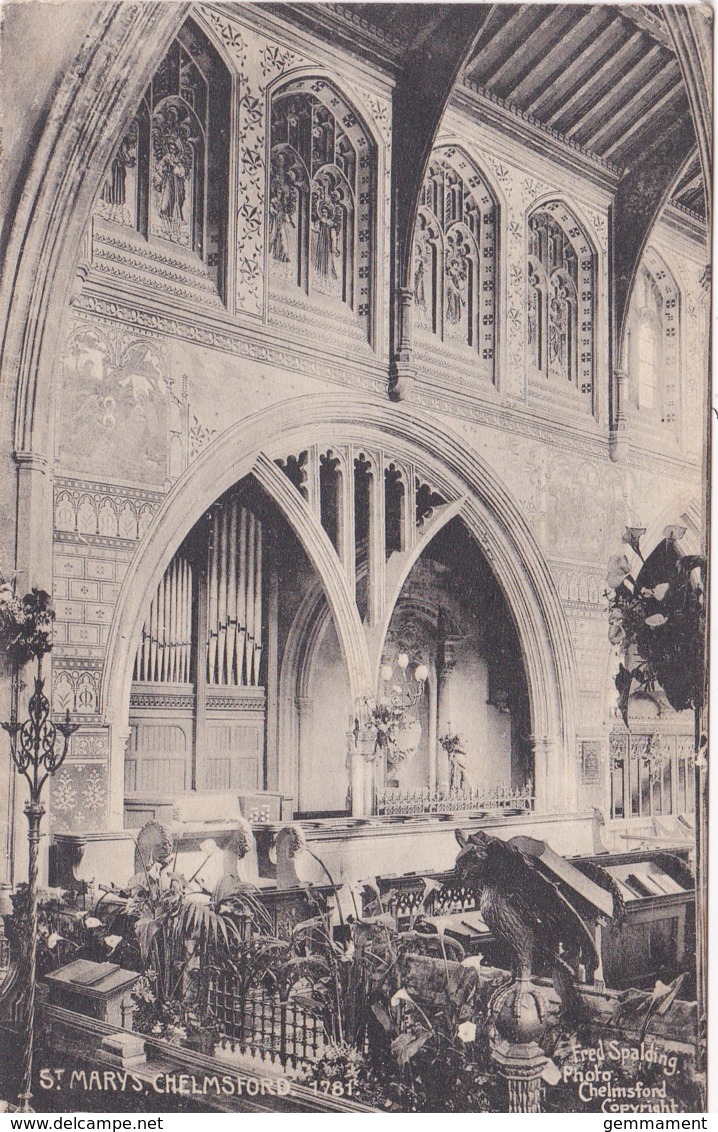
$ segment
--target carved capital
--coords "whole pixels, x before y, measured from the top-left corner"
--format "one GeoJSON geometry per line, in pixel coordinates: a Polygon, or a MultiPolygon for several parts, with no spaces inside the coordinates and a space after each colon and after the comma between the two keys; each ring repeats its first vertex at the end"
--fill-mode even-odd
{"type": "Polygon", "coordinates": [[[34,471],[38,471],[44,474],[47,472],[49,463],[48,457],[40,453],[31,451],[15,450],[14,455],[15,460],[20,470],[34,471]]]}

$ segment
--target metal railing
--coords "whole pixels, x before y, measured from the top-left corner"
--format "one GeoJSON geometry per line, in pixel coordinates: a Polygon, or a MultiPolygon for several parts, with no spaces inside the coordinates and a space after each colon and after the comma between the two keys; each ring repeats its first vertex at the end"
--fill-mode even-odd
{"type": "Polygon", "coordinates": [[[503,785],[492,787],[473,787],[449,790],[423,788],[407,790],[388,788],[377,795],[377,814],[381,816],[403,816],[415,814],[436,814],[470,812],[505,813],[520,813],[532,811],[534,807],[533,785],[529,784],[522,787],[503,785]]]}
{"type": "Polygon", "coordinates": [[[213,977],[210,983],[208,1005],[210,1011],[221,1027],[224,1036],[239,1052],[285,1068],[295,1068],[316,1060],[324,1043],[324,1026],[321,1018],[293,999],[291,989],[285,999],[278,989],[269,989],[263,986],[245,986],[234,974],[222,973],[213,977]]]}

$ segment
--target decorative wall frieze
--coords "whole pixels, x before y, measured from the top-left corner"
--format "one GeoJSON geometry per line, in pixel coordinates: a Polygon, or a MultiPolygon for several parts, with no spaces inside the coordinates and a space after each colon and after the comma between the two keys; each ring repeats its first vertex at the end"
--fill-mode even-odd
{"type": "Polygon", "coordinates": [[[76,306],[87,313],[118,321],[137,328],[152,330],[166,336],[190,342],[249,360],[328,381],[384,393],[386,388],[386,374],[378,363],[373,364],[373,375],[366,362],[355,370],[330,359],[316,356],[316,350],[304,349],[300,345],[290,348],[273,341],[266,333],[260,335],[245,327],[240,333],[233,324],[217,326],[174,315],[166,315],[133,301],[117,301],[102,294],[83,292],[76,301],[76,306]]]}
{"type": "MultiPolygon", "coordinates": [[[[316,350],[303,349],[300,344],[291,348],[272,339],[270,333],[244,328],[240,331],[225,324],[221,326],[203,325],[187,318],[161,314],[136,302],[120,301],[87,291],[78,296],[75,306],[86,313],[173,338],[194,343],[264,365],[270,365],[289,372],[385,395],[386,375],[380,364],[367,361],[358,368],[318,356],[316,350]]],[[[561,414],[541,420],[537,411],[529,412],[519,405],[496,407],[480,403],[481,389],[475,386],[469,395],[451,396],[437,370],[436,376],[427,373],[413,395],[414,402],[422,407],[528,437],[602,459],[608,459],[608,444],[601,431],[589,419],[581,426],[567,428],[561,414]]],[[[648,465],[659,474],[670,474],[674,468],[685,475],[687,470],[697,466],[693,460],[679,459],[656,453],[643,453],[638,449],[629,456],[629,464],[648,465]]],[[[489,392],[495,404],[495,391],[490,388],[489,392]]]]}
{"type": "Polygon", "coordinates": [[[185,710],[190,711],[194,707],[195,699],[194,695],[190,693],[182,693],[158,690],[150,692],[141,692],[133,691],[130,700],[130,708],[154,708],[160,710],[185,710]]]}
{"type": "Polygon", "coordinates": [[[603,615],[607,608],[605,570],[602,566],[598,570],[595,566],[581,565],[551,558],[549,564],[561,598],[565,603],[584,607],[590,612],[598,611],[603,615]]]}
{"type": "Polygon", "coordinates": [[[50,820],[53,831],[72,832],[84,832],[106,828],[109,794],[108,768],[106,762],[89,763],[85,762],[74,764],[67,761],[51,780],[50,789],[50,820]]]}
{"type": "Polygon", "coordinates": [[[102,660],[62,656],[58,656],[53,653],[52,684],[52,712],[64,715],[68,710],[73,717],[83,718],[96,715],[99,711],[99,691],[102,672],[102,660]]]}
{"type": "Polygon", "coordinates": [[[114,487],[73,478],[57,477],[54,483],[54,519],[55,531],[66,534],[73,533],[84,536],[100,536],[103,541],[98,545],[111,545],[115,539],[130,543],[139,541],[146,531],[163,498],[163,493],[125,487],[114,487]]]}
{"type": "Polygon", "coordinates": [[[218,711],[222,710],[233,711],[247,711],[262,712],[264,709],[264,697],[241,697],[227,696],[209,693],[207,697],[207,709],[210,711],[218,711]]]}

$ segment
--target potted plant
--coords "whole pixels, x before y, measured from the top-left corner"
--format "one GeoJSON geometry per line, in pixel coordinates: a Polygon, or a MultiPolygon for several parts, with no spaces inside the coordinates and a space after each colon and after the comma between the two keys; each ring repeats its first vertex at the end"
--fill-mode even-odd
{"type": "Polygon", "coordinates": [[[701,556],[682,554],[677,545],[685,533],[686,527],[672,525],[665,528],[664,537],[646,560],[639,545],[646,528],[627,527],[623,538],[641,562],[640,569],[634,570],[626,554],[611,556],[607,576],[609,607],[609,641],[621,650],[622,658],[615,681],[619,696],[619,709],[626,725],[629,699],[634,690],[651,694],[662,688],[671,707],[678,712],[691,708],[699,712],[704,698],[705,561],[701,556]]]}
{"type": "Polygon", "coordinates": [[[55,615],[49,594],[45,591],[35,588],[21,598],[16,595],[14,580],[7,582],[0,575],[0,646],[12,667],[17,670],[36,658],[38,662],[38,678],[40,674],[41,659],[52,649],[51,632],[55,615]]]}

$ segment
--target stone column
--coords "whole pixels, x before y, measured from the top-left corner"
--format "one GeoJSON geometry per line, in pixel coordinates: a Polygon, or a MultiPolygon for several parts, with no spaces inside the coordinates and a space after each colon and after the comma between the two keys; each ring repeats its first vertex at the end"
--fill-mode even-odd
{"type": "Polygon", "coordinates": [[[52,539],[53,521],[52,480],[47,457],[31,452],[15,452],[15,458],[18,468],[17,491],[17,512],[18,516],[16,554],[17,592],[23,594],[35,586],[52,592],[52,539]]]}
{"type": "Polygon", "coordinates": [[[530,736],[533,752],[534,809],[538,814],[570,812],[573,804],[570,799],[571,781],[566,773],[558,773],[556,766],[556,740],[545,735],[539,736],[530,736]]]}
{"type": "Polygon", "coordinates": [[[129,726],[118,726],[112,725],[107,735],[108,743],[108,790],[109,796],[108,825],[111,830],[122,830],[124,826],[125,774],[125,762],[132,733],[129,726]]]}
{"type": "Polygon", "coordinates": [[[389,377],[389,397],[395,401],[406,400],[410,398],[416,375],[416,370],[412,363],[413,329],[413,309],[414,293],[412,288],[398,288],[396,295],[397,339],[396,352],[390,366],[389,377]]]}
{"type": "Polygon", "coordinates": [[[630,440],[628,426],[629,376],[627,369],[619,368],[614,372],[616,401],[613,424],[610,435],[610,451],[611,459],[616,462],[625,460],[628,456],[630,440]]]}
{"type": "Polygon", "coordinates": [[[445,791],[449,789],[449,762],[445,751],[438,742],[440,737],[453,731],[452,700],[452,683],[456,660],[456,639],[444,639],[440,644],[437,669],[437,766],[436,780],[437,789],[445,791]]]}
{"type": "Polygon", "coordinates": [[[297,751],[296,770],[291,788],[295,799],[294,809],[303,810],[303,800],[301,796],[301,774],[303,765],[309,762],[307,747],[311,741],[313,728],[313,699],[305,696],[298,696],[294,699],[297,713],[297,751]]]}
{"type": "Polygon", "coordinates": [[[430,792],[435,792],[437,788],[438,760],[439,756],[438,733],[438,694],[436,665],[430,671],[428,682],[428,693],[429,697],[428,714],[429,721],[428,726],[428,757],[429,761],[428,784],[430,792]]]}
{"type": "Polygon", "coordinates": [[[366,784],[368,764],[361,750],[352,746],[350,755],[351,812],[354,817],[364,816],[366,812],[366,784]]]}

